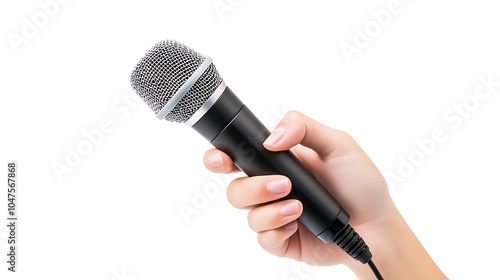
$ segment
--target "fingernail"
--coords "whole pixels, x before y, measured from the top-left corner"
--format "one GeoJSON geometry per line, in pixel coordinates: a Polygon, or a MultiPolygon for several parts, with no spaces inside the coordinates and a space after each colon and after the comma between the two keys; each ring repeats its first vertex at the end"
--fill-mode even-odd
{"type": "Polygon", "coordinates": [[[286,224],[285,226],[281,227],[286,230],[292,230],[296,228],[297,226],[297,222],[293,221],[295,222],[292,222],[288,224],[286,224]]]}
{"type": "Polygon", "coordinates": [[[218,167],[222,165],[223,163],[222,157],[220,153],[215,153],[211,155],[210,155],[208,159],[209,164],[213,167],[218,167]]]}
{"type": "Polygon", "coordinates": [[[263,144],[267,146],[272,146],[274,145],[282,139],[285,134],[286,131],[284,127],[278,127],[273,131],[265,141],[263,144]]]}
{"type": "Polygon", "coordinates": [[[266,186],[267,190],[272,193],[275,194],[282,194],[288,192],[289,186],[288,179],[286,178],[282,178],[274,180],[273,180],[267,183],[266,186]]]}
{"type": "Polygon", "coordinates": [[[297,201],[293,201],[293,202],[288,203],[281,207],[279,211],[283,216],[290,216],[298,213],[298,203],[297,201]]]}

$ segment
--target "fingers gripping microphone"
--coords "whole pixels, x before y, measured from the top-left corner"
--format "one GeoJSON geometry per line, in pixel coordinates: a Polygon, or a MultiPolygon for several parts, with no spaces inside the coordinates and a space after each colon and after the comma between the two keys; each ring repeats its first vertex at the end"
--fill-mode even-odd
{"type": "Polygon", "coordinates": [[[217,148],[228,154],[239,168],[249,176],[279,174],[286,176],[292,181],[292,191],[285,199],[299,199],[303,205],[303,212],[299,221],[321,240],[326,243],[333,241],[352,257],[363,263],[370,261],[372,256],[368,247],[348,223],[349,215],[321,184],[301,163],[290,151],[272,152],[264,148],[263,142],[271,133],[238,98],[226,85],[214,66],[210,57],[206,57],[178,42],[169,40],[160,42],[149,51],[136,66],[131,75],[131,84],[134,89],[160,119],[176,122],[185,123],[193,128],[217,148]]]}

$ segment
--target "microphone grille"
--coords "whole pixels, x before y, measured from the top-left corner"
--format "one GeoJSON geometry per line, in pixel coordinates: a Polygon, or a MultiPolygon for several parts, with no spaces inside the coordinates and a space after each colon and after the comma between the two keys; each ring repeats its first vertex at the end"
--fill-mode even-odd
{"type": "MultiPolygon", "coordinates": [[[[131,84],[133,88],[138,94],[157,115],[166,104],[179,89],[200,66],[206,58],[199,53],[179,42],[172,40],[166,40],[158,43],[150,49],[138,63],[132,72],[131,77],[131,84]]],[[[165,118],[166,120],[181,123],[185,122],[205,103],[221,83],[222,79],[212,63],[185,95],[165,118]]]]}

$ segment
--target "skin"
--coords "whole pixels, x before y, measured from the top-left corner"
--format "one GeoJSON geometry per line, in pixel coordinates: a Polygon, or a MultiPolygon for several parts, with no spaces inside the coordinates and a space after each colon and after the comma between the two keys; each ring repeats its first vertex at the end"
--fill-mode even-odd
{"type": "MultiPolygon", "coordinates": [[[[344,132],[330,128],[298,112],[289,112],[281,121],[263,145],[270,151],[291,150],[341,204],[351,216],[350,223],[370,247],[375,263],[385,279],[447,279],[422,246],[397,209],[391,198],[384,178],[373,163],[351,136],[344,132]]],[[[260,246],[268,252],[277,256],[290,258],[313,265],[326,266],[344,264],[349,268],[361,279],[376,279],[369,267],[353,259],[332,243],[325,244],[297,221],[302,212],[302,204],[297,200],[274,201],[285,196],[290,192],[291,184],[287,177],[275,175],[238,178],[230,183],[227,190],[227,199],[236,208],[249,210],[248,221],[250,228],[256,232],[260,246]]],[[[228,155],[216,149],[210,149],[205,153],[204,164],[209,170],[219,173],[240,172],[228,155]]]]}

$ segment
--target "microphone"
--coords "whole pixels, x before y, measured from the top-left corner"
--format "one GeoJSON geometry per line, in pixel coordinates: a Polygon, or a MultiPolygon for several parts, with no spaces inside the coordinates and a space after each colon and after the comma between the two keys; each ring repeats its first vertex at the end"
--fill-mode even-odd
{"type": "Polygon", "coordinates": [[[269,131],[226,85],[216,69],[210,57],[206,57],[181,43],[173,40],[164,40],[153,46],[137,64],[131,74],[131,86],[161,120],[165,119],[172,122],[184,123],[190,126],[199,133],[215,147],[229,155],[236,166],[249,176],[280,174],[289,178],[292,184],[291,194],[282,199],[299,199],[303,205],[303,212],[298,220],[324,243],[333,242],[352,257],[364,264],[368,262],[371,266],[372,255],[367,245],[348,223],[349,215],[316,178],[305,168],[297,157],[290,151],[271,152],[264,148],[263,142],[270,135],[269,131]]]}

